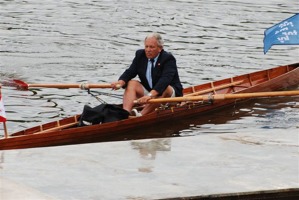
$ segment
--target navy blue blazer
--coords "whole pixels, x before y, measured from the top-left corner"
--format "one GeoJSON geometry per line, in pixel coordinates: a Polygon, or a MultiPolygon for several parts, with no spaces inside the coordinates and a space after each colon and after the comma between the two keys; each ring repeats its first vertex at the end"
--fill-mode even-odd
{"type": "Polygon", "coordinates": [[[120,76],[119,80],[122,80],[128,83],[128,81],[134,78],[138,75],[141,83],[148,91],[155,90],[161,95],[167,87],[169,85],[173,87],[177,96],[183,96],[182,92],[183,88],[179,78],[175,57],[170,53],[163,50],[160,53],[152,73],[153,87],[154,88],[150,88],[146,76],[146,71],[148,62],[148,58],[146,56],[144,48],[136,51],[135,57],[132,62],[129,68],[120,76]]]}

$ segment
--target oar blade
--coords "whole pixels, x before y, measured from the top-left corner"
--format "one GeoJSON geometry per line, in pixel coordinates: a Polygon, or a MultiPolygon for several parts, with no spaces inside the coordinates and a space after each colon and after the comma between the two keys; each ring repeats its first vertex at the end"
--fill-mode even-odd
{"type": "Polygon", "coordinates": [[[3,86],[10,87],[15,87],[20,90],[28,90],[28,84],[20,80],[12,79],[14,80],[7,80],[1,81],[1,85],[3,86]]]}
{"type": "Polygon", "coordinates": [[[23,81],[15,79],[13,80],[12,80],[15,85],[16,88],[17,86],[17,89],[22,90],[28,90],[29,87],[28,84],[23,81]]]}

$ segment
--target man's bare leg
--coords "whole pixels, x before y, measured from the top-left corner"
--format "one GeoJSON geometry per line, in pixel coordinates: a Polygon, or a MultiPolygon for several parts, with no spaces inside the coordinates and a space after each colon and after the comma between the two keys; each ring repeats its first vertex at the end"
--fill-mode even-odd
{"type": "Polygon", "coordinates": [[[144,96],[144,91],[142,86],[140,82],[135,80],[130,80],[132,81],[129,81],[124,93],[123,102],[123,109],[128,110],[126,111],[131,112],[132,109],[134,105],[134,100],[135,100],[143,96],[144,96]]]}

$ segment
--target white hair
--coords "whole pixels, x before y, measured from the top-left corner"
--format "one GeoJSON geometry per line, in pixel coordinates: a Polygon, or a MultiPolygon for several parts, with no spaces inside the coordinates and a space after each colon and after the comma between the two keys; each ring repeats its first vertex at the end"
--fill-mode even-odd
{"type": "Polygon", "coordinates": [[[163,47],[164,42],[160,34],[158,33],[151,33],[147,35],[145,39],[145,40],[149,38],[155,38],[157,40],[158,46],[160,46],[162,49],[163,47]]]}

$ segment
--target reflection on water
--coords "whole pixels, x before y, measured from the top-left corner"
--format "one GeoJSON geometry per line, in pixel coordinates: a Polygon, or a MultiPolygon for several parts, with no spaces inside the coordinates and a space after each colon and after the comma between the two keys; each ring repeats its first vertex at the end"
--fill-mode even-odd
{"type": "Polygon", "coordinates": [[[170,151],[171,149],[171,139],[167,138],[163,139],[155,139],[147,141],[135,141],[131,142],[133,149],[138,150],[139,153],[142,161],[141,166],[138,170],[140,172],[148,173],[152,172],[154,167],[154,163],[153,163],[156,158],[158,152],[166,151],[170,151]]]}
{"type": "Polygon", "coordinates": [[[291,132],[298,132],[299,122],[299,111],[298,107],[299,97],[293,97],[286,98],[282,97],[278,97],[276,98],[268,98],[251,100],[244,103],[235,105],[235,107],[219,111],[190,121],[190,125],[179,131],[179,136],[189,136],[201,134],[224,133],[239,133],[251,131],[252,132],[261,132],[265,129],[271,129],[276,132],[280,129],[287,129],[291,132]]]}
{"type": "Polygon", "coordinates": [[[169,139],[156,139],[148,141],[144,142],[136,141],[131,142],[131,144],[133,147],[133,149],[139,150],[139,151],[141,158],[146,159],[153,160],[157,157],[156,156],[157,151],[170,151],[171,149],[171,140],[169,139]]]}

